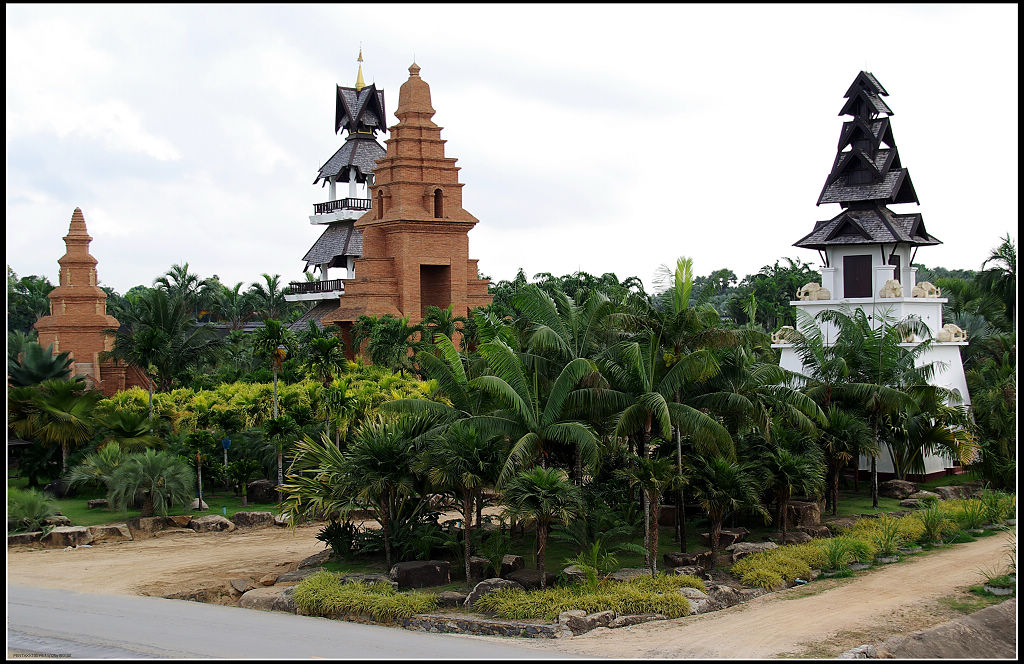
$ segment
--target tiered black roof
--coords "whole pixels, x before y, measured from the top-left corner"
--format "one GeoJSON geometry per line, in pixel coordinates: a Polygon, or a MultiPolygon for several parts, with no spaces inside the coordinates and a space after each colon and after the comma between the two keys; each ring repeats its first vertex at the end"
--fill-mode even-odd
{"type": "Polygon", "coordinates": [[[938,240],[926,233],[920,214],[896,214],[886,208],[886,204],[919,203],[907,169],[901,165],[889,118],[894,113],[880,97],[889,95],[872,73],[861,71],[845,94],[846,101],[839,114],[854,117],[843,124],[838,145],[838,152],[817,203],[839,203],[845,211],[831,220],[817,222],[813,231],[793,246],[820,249],[830,245],[905,242],[915,245],[939,244],[938,240]]]}
{"type": "Polygon", "coordinates": [[[383,91],[371,84],[360,89],[337,86],[335,132],[348,131],[345,144],[320,168],[314,183],[325,182],[332,176],[339,182],[349,182],[350,165],[357,168],[356,180],[361,183],[366,181],[366,176],[372,173],[376,162],[386,154],[386,149],[378,143],[375,137],[376,132],[385,130],[386,116],[383,91]]]}
{"type": "Polygon", "coordinates": [[[312,266],[326,264],[330,267],[345,267],[347,256],[359,258],[362,254],[362,235],[360,231],[354,228],[354,221],[349,220],[330,223],[318,239],[302,259],[306,261],[305,272],[312,266]]]}

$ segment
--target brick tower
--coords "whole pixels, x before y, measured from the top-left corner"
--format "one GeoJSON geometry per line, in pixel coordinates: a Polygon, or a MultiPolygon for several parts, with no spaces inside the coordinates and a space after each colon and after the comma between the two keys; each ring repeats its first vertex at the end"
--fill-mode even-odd
{"type": "Polygon", "coordinates": [[[73,213],[68,234],[64,238],[67,253],[59,259],[59,285],[49,293],[50,314],[42,317],[35,324],[39,341],[44,348],[52,344],[54,353],[68,351],[73,360],[72,375],[85,377],[88,384],[103,391],[107,395],[134,385],[146,386],[146,379],[136,370],[110,360],[101,362],[99,356],[101,352],[112,350],[114,338],[103,331],[120,327],[117,319],[106,313],[106,294],[97,284],[97,261],[89,252],[89,246],[93,238],[88,235],[84,216],[79,207],[73,213]]]}
{"type": "Polygon", "coordinates": [[[377,161],[370,193],[372,207],[355,222],[355,229],[362,233],[362,256],[354,261],[354,278],[345,279],[338,309],[320,319],[324,324],[333,323],[347,329],[362,315],[383,315],[406,316],[414,323],[422,319],[427,306],[435,305],[443,309],[452,304],[455,315],[465,315],[472,307],[489,305],[488,281],[477,278],[477,260],[469,258],[468,233],[479,221],[462,207],[462,183],[458,182],[457,159],[445,156],[441,129],[431,119],[435,112],[432,106],[429,86],[419,75],[420,67],[414,63],[409,69],[410,77],[400,88],[398,106],[395,112],[399,122],[391,127],[385,156],[377,161]]]}

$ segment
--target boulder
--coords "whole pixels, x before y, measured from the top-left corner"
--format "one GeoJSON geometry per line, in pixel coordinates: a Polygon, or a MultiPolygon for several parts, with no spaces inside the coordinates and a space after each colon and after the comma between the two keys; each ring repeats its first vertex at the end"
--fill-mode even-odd
{"type": "Polygon", "coordinates": [[[108,525],[89,526],[88,529],[92,536],[92,543],[109,542],[128,541],[133,538],[127,524],[110,524],[108,525]]]}
{"type": "Polygon", "coordinates": [[[504,555],[501,566],[501,572],[500,576],[504,578],[507,574],[524,568],[525,566],[524,558],[521,556],[508,554],[510,555],[504,555]]]}
{"type": "Polygon", "coordinates": [[[271,586],[275,584],[279,575],[273,574],[268,574],[263,576],[259,579],[259,583],[265,586],[271,586]]]}
{"type": "Polygon", "coordinates": [[[251,503],[277,503],[279,499],[277,493],[274,483],[268,480],[262,479],[250,482],[247,486],[247,501],[251,503]]]}
{"type": "Polygon", "coordinates": [[[858,519],[855,517],[839,517],[837,518],[832,518],[827,521],[827,524],[833,532],[841,532],[852,528],[858,519]]]}
{"type": "Polygon", "coordinates": [[[468,594],[464,592],[452,591],[445,591],[438,594],[436,598],[439,607],[450,608],[460,607],[464,605],[467,598],[468,594]]]}
{"type": "MultiPolygon", "coordinates": [[[[527,589],[538,589],[541,585],[541,578],[539,570],[529,569],[520,569],[508,574],[504,578],[515,582],[527,589]]],[[[556,574],[549,572],[545,572],[544,581],[545,579],[545,587],[552,587],[557,578],[556,574]]]]}
{"type": "Polygon", "coordinates": [[[295,587],[289,587],[274,599],[271,605],[271,610],[292,613],[297,613],[297,608],[294,597],[295,587]]]}
{"type": "Polygon", "coordinates": [[[646,568],[622,568],[612,573],[608,576],[609,580],[620,582],[630,581],[630,580],[641,577],[651,575],[650,569],[646,568]]]}
{"type": "Polygon", "coordinates": [[[739,599],[740,603],[742,603],[767,594],[767,591],[759,587],[752,588],[744,588],[737,591],[737,595],[739,599]]]}
{"type": "Polygon", "coordinates": [[[51,526],[69,526],[73,525],[71,521],[68,517],[61,515],[54,515],[46,519],[44,523],[51,526]]]}
{"type": "Polygon", "coordinates": [[[799,526],[794,529],[803,532],[814,538],[828,538],[833,535],[827,525],[817,525],[815,526],[799,526]]]}
{"type": "Polygon", "coordinates": [[[297,569],[278,576],[275,583],[279,584],[284,583],[296,583],[318,572],[325,571],[323,567],[305,567],[307,568],[297,569]]]}
{"type": "Polygon", "coordinates": [[[572,584],[581,583],[586,581],[586,573],[584,569],[575,565],[565,567],[561,572],[568,582],[572,584]]]}
{"type": "Polygon", "coordinates": [[[41,531],[35,531],[26,533],[12,534],[8,535],[8,546],[25,545],[33,545],[39,543],[43,534],[41,531]]]}
{"type": "Polygon", "coordinates": [[[942,500],[950,500],[959,498],[961,494],[961,489],[957,486],[946,486],[942,487],[936,487],[933,492],[942,500]]]}
{"type": "Polygon", "coordinates": [[[92,499],[87,501],[87,509],[107,508],[109,505],[108,500],[104,499],[92,499]]]}
{"type": "Polygon", "coordinates": [[[286,589],[274,586],[257,588],[245,592],[239,599],[239,607],[244,608],[262,610],[268,611],[273,609],[274,604],[286,589]]]}
{"type": "Polygon", "coordinates": [[[41,537],[40,542],[46,548],[64,548],[70,546],[75,546],[89,544],[92,540],[92,536],[87,528],[80,526],[59,526],[54,528],[49,532],[41,537]]]}
{"type": "Polygon", "coordinates": [[[153,533],[153,537],[157,538],[161,538],[181,535],[194,536],[198,533],[194,530],[189,528],[167,528],[153,533]]]}
{"type": "Polygon", "coordinates": [[[919,487],[916,483],[903,480],[894,479],[880,483],[879,488],[879,495],[900,500],[907,498],[918,491],[919,487]]]}
{"type": "Polygon", "coordinates": [[[328,562],[332,556],[332,552],[329,548],[308,557],[299,562],[298,569],[301,569],[309,567],[319,567],[328,562]]]}
{"type": "Polygon", "coordinates": [[[176,515],[165,517],[166,521],[165,522],[166,527],[184,528],[188,528],[192,520],[192,515],[185,514],[187,515],[176,515]]]}
{"type": "Polygon", "coordinates": [[[925,490],[920,490],[910,495],[908,499],[915,499],[924,502],[941,499],[938,493],[925,490]]]}
{"type": "Polygon", "coordinates": [[[673,574],[678,575],[693,576],[699,578],[705,573],[706,569],[701,566],[684,566],[671,569],[673,574]]]}
{"type": "Polygon", "coordinates": [[[396,563],[390,570],[390,578],[398,583],[399,588],[419,588],[446,585],[450,583],[450,565],[449,561],[430,560],[426,561],[412,561],[396,563]]]}
{"type": "Polygon", "coordinates": [[[376,573],[350,573],[341,575],[343,584],[361,582],[368,584],[381,583],[386,583],[397,589],[398,583],[392,580],[387,575],[376,573]]]}
{"type": "Polygon", "coordinates": [[[229,532],[236,529],[236,525],[226,518],[220,515],[205,515],[201,517],[193,518],[189,524],[189,527],[197,532],[229,532]]]}
{"type": "Polygon", "coordinates": [[[665,566],[671,568],[689,566],[699,566],[706,569],[710,565],[711,557],[711,550],[695,553],[685,553],[673,552],[665,553],[663,557],[665,566]]]}
{"type": "MultiPolygon", "coordinates": [[[[812,541],[811,535],[800,530],[793,530],[791,531],[787,531],[784,544],[800,544],[812,541]]],[[[779,531],[775,531],[769,537],[771,541],[780,542],[782,538],[782,533],[779,531]]]]}
{"type": "Polygon", "coordinates": [[[847,650],[836,657],[839,659],[845,659],[868,658],[873,659],[877,658],[877,651],[874,645],[866,644],[847,650]]]}
{"type": "Polygon", "coordinates": [[[522,585],[514,581],[501,578],[490,578],[482,581],[477,584],[466,598],[464,602],[464,607],[471,607],[480,597],[500,589],[523,589],[522,585]]]}
{"type": "Polygon", "coordinates": [[[787,513],[788,525],[793,527],[804,526],[814,526],[820,524],[821,514],[821,506],[816,502],[794,501],[790,501],[787,507],[787,513]]]}
{"type": "Polygon", "coordinates": [[[615,611],[605,611],[589,614],[582,610],[570,610],[562,612],[559,616],[558,623],[567,627],[572,631],[573,635],[577,635],[590,631],[599,627],[609,627],[616,616],[615,611]]]}
{"type": "Polygon", "coordinates": [[[192,502],[190,508],[192,510],[200,510],[198,511],[208,510],[209,508],[208,504],[197,497],[192,502]]]}
{"type": "Polygon", "coordinates": [[[491,564],[489,559],[478,556],[470,556],[469,560],[470,566],[470,581],[475,580],[481,580],[489,577],[491,564]]]}
{"type": "Polygon", "coordinates": [[[274,516],[271,512],[263,511],[246,511],[235,513],[230,520],[237,526],[241,528],[256,529],[270,527],[274,526],[274,516]]]}
{"type": "Polygon", "coordinates": [[[899,504],[901,507],[912,508],[919,508],[923,505],[919,499],[908,498],[900,501],[899,504]]]}
{"type": "Polygon", "coordinates": [[[129,529],[132,539],[136,540],[150,538],[154,533],[164,529],[168,524],[168,520],[164,517],[135,517],[125,522],[129,529]]]}
{"type": "Polygon", "coordinates": [[[274,525],[280,527],[286,527],[292,525],[292,519],[290,515],[284,515],[278,514],[274,516],[274,525]]]}
{"type": "Polygon", "coordinates": [[[729,586],[725,585],[708,585],[708,596],[710,600],[720,608],[725,608],[739,603],[740,598],[736,590],[729,586]]]}
{"type": "Polygon", "coordinates": [[[647,614],[624,615],[616,618],[607,626],[611,629],[630,626],[654,620],[664,620],[668,617],[662,614],[649,613],[647,614]]]}
{"type": "Polygon", "coordinates": [[[240,595],[257,588],[261,586],[251,579],[247,578],[245,579],[235,579],[230,581],[229,583],[234,592],[240,595]]]}
{"type": "Polygon", "coordinates": [[[706,593],[696,588],[688,587],[682,587],[677,591],[682,595],[688,599],[693,600],[705,600],[709,599],[709,595],[706,593]]]}
{"type": "Polygon", "coordinates": [[[744,542],[726,546],[726,550],[731,553],[733,563],[750,554],[770,550],[778,548],[778,545],[773,542],[744,542]]]}
{"type": "MultiPolygon", "coordinates": [[[[721,529],[719,537],[719,547],[724,547],[744,540],[750,532],[746,528],[738,527],[740,528],[721,529]]],[[[704,546],[711,547],[710,533],[701,533],[702,542],[704,546]]]]}

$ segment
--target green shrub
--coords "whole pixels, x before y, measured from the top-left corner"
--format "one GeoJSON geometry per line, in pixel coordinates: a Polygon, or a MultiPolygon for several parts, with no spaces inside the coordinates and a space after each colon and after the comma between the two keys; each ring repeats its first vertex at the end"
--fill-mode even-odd
{"type": "Polygon", "coordinates": [[[873,541],[877,548],[879,554],[888,556],[895,555],[898,547],[901,543],[899,520],[886,514],[876,520],[877,526],[872,533],[873,541]]]}
{"type": "Polygon", "coordinates": [[[419,592],[398,593],[390,584],[382,582],[369,584],[358,582],[345,584],[340,576],[329,572],[319,572],[299,582],[294,594],[296,606],[310,615],[333,617],[344,615],[368,616],[379,622],[392,622],[437,608],[435,595],[419,592]]]}
{"type": "Polygon", "coordinates": [[[760,587],[768,591],[776,590],[784,585],[784,579],[775,569],[767,567],[756,567],[744,572],[740,577],[741,584],[752,587],[760,587]]]}
{"type": "Polygon", "coordinates": [[[843,536],[839,536],[821,540],[819,540],[819,545],[825,558],[824,568],[831,570],[841,570],[846,569],[848,564],[854,557],[850,538],[843,536]]]}
{"type": "Polygon", "coordinates": [[[937,505],[931,505],[913,515],[913,519],[918,521],[921,525],[921,535],[919,539],[925,543],[941,542],[943,537],[956,529],[956,523],[937,505]]]}
{"type": "Polygon", "coordinates": [[[857,538],[850,538],[850,549],[853,556],[859,563],[870,563],[878,552],[877,548],[873,542],[857,538]]]}
{"type": "Polygon", "coordinates": [[[963,500],[960,506],[960,511],[958,521],[964,528],[971,529],[976,529],[981,527],[987,520],[987,515],[985,506],[981,500],[973,499],[963,500]]]}
{"type": "Polygon", "coordinates": [[[986,521],[990,523],[999,523],[1013,514],[1015,505],[1015,498],[1012,494],[1008,494],[998,491],[985,490],[980,497],[980,501],[983,505],[985,514],[986,521]]]}
{"type": "Polygon", "coordinates": [[[648,613],[660,613],[673,618],[685,616],[691,611],[689,601],[677,591],[682,587],[693,587],[704,590],[702,581],[693,577],[669,577],[662,575],[657,577],[643,577],[626,582],[601,581],[594,590],[582,585],[552,588],[536,591],[527,591],[520,589],[501,589],[481,597],[474,605],[476,609],[492,613],[503,619],[512,620],[536,619],[555,620],[562,611],[580,609],[592,613],[611,609],[622,615],[648,613]]]}
{"type": "Polygon", "coordinates": [[[34,489],[22,489],[8,488],[8,521],[14,522],[14,532],[30,532],[40,530],[47,518],[55,515],[57,511],[55,503],[48,495],[34,489]]]}

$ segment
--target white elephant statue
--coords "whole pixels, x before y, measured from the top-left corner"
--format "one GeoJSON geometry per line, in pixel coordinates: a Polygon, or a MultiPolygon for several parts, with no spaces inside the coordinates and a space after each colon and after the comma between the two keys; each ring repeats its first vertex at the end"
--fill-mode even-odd
{"type": "Polygon", "coordinates": [[[930,282],[924,281],[916,284],[912,290],[912,297],[917,298],[938,298],[941,294],[941,289],[930,282]]]}
{"type": "Polygon", "coordinates": [[[882,298],[903,298],[903,289],[902,284],[897,280],[891,279],[886,281],[878,296],[882,298]]]}
{"type": "Polygon", "coordinates": [[[824,288],[818,282],[812,282],[805,285],[799,289],[796,295],[798,300],[831,300],[831,294],[829,290],[824,288]]]}
{"type": "Polygon", "coordinates": [[[771,335],[771,340],[773,344],[777,344],[792,343],[790,334],[795,333],[795,327],[786,325],[782,327],[771,335]]]}
{"type": "Polygon", "coordinates": [[[938,342],[962,342],[966,341],[966,333],[956,325],[951,323],[947,323],[938,332],[936,337],[938,342]]]}

